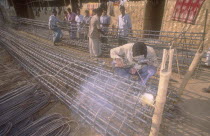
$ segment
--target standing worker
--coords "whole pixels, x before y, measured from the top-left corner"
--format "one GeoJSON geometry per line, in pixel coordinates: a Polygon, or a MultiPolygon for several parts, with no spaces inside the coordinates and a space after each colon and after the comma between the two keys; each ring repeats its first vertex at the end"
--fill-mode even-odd
{"type": "Polygon", "coordinates": [[[77,24],[77,38],[79,38],[79,40],[82,36],[81,32],[82,34],[82,25],[84,17],[84,16],[80,14],[80,9],[77,9],[77,14],[75,18],[75,20],[77,24]]]}
{"type": "Polygon", "coordinates": [[[89,10],[85,10],[85,15],[83,19],[83,24],[84,32],[84,36],[87,41],[88,37],[89,26],[91,18],[89,12],[89,10]]]}
{"type": "Polygon", "coordinates": [[[68,21],[68,15],[67,11],[62,12],[64,13],[64,19],[62,20],[67,21],[68,21]]]}
{"type": "Polygon", "coordinates": [[[49,29],[53,31],[54,32],[53,37],[53,42],[54,46],[56,43],[62,41],[60,40],[62,36],[62,34],[61,29],[56,25],[58,24],[56,23],[61,22],[56,16],[57,15],[57,11],[54,9],[53,8],[52,14],[49,18],[49,29]]]}
{"type": "MultiPolygon", "coordinates": [[[[105,10],[103,10],[103,13],[101,17],[100,16],[100,21],[101,25],[99,26],[101,26],[101,30],[106,34],[108,33],[110,22],[110,16],[107,15],[107,11],[105,10]]],[[[107,43],[108,41],[106,37],[102,37],[102,41],[101,39],[102,43],[107,43]]]]}
{"type": "Polygon", "coordinates": [[[89,46],[90,56],[95,57],[99,57],[101,54],[101,48],[100,37],[100,33],[104,33],[100,30],[100,16],[102,15],[102,11],[99,7],[96,11],[96,15],[95,15],[91,18],[89,30],[89,46]]]}
{"type": "Polygon", "coordinates": [[[157,58],[156,54],[153,48],[149,46],[146,46],[146,44],[142,42],[138,42],[136,43],[130,43],[123,45],[119,47],[114,48],[110,50],[110,55],[114,62],[115,72],[117,74],[126,78],[130,78],[133,74],[134,75],[138,76],[138,80],[141,85],[145,85],[150,77],[154,75],[156,73],[158,65],[157,58]]]}
{"type": "Polygon", "coordinates": [[[70,37],[71,39],[75,39],[76,37],[76,33],[77,29],[75,20],[76,14],[73,12],[72,12],[70,8],[67,9],[68,15],[68,20],[70,24],[70,37]]]}
{"type": "Polygon", "coordinates": [[[124,6],[120,6],[120,9],[121,15],[119,15],[118,20],[118,35],[119,39],[118,40],[118,44],[121,45],[126,44],[127,42],[126,38],[129,34],[130,33],[132,32],[132,27],[131,20],[129,15],[125,13],[125,8],[124,6]]]}

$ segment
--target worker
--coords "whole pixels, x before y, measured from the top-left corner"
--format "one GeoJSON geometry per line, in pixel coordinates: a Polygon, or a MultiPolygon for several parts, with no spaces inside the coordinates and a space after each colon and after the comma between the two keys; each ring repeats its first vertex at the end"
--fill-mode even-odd
{"type": "Polygon", "coordinates": [[[130,78],[134,75],[138,77],[138,80],[141,85],[146,85],[148,79],[156,73],[158,65],[157,61],[157,57],[155,52],[153,48],[149,46],[148,46],[143,42],[138,42],[136,43],[128,43],[124,45],[114,48],[110,50],[110,55],[113,60],[113,64],[115,72],[115,73],[126,78],[130,78]]]}
{"type": "Polygon", "coordinates": [[[67,11],[62,12],[64,13],[64,19],[62,20],[67,21],[68,21],[68,15],[67,11]]]}
{"type": "Polygon", "coordinates": [[[93,9],[92,12],[92,16],[96,15],[97,9],[93,9]]]}
{"type": "MultiPolygon", "coordinates": [[[[100,21],[101,25],[100,26],[102,31],[107,34],[109,29],[110,21],[110,16],[107,15],[107,11],[105,10],[104,9],[101,18],[100,16],[100,21]]],[[[101,42],[103,43],[107,43],[108,41],[109,40],[105,37],[102,37],[101,42]]]]}
{"type": "Polygon", "coordinates": [[[75,18],[75,19],[77,26],[77,38],[80,38],[78,39],[82,38],[82,25],[84,16],[80,14],[80,9],[77,9],[77,14],[75,18]]]}
{"type": "Polygon", "coordinates": [[[68,15],[68,20],[70,24],[70,37],[71,39],[75,39],[76,37],[76,32],[77,30],[76,23],[75,19],[76,15],[74,12],[72,12],[70,8],[67,9],[68,15]]]}
{"type": "Polygon", "coordinates": [[[127,42],[127,40],[126,39],[130,32],[131,34],[132,32],[132,27],[131,20],[129,15],[125,13],[125,8],[124,6],[120,6],[120,9],[121,15],[119,15],[118,20],[118,44],[121,45],[126,44],[127,42]]]}
{"type": "Polygon", "coordinates": [[[102,52],[101,51],[100,35],[100,33],[103,33],[100,28],[100,17],[102,13],[102,11],[99,7],[96,11],[96,15],[94,15],[91,19],[89,29],[89,46],[90,56],[93,57],[98,57],[100,56],[102,52]]]}
{"type": "Polygon", "coordinates": [[[90,16],[89,10],[85,10],[85,15],[83,19],[83,22],[84,34],[85,39],[89,38],[88,37],[89,26],[91,17],[90,16]]]}
{"type": "Polygon", "coordinates": [[[56,17],[57,15],[57,11],[54,9],[53,8],[52,14],[49,18],[49,29],[53,31],[54,32],[53,37],[53,44],[56,45],[56,43],[60,42],[61,40],[62,34],[61,30],[57,25],[58,22],[62,22],[56,17]]]}

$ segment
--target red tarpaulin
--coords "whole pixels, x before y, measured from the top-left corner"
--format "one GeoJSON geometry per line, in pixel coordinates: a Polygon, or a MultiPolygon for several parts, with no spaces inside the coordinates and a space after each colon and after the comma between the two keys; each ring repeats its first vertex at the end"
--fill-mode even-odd
{"type": "Polygon", "coordinates": [[[176,2],[172,17],[172,20],[177,21],[179,21],[189,23],[195,23],[196,18],[200,9],[202,5],[205,0],[177,0],[177,2],[176,2]]]}

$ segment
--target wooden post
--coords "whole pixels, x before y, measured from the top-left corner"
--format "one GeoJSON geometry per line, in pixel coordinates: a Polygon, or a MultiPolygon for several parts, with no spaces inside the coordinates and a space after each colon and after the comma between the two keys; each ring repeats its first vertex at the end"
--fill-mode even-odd
{"type": "Polygon", "coordinates": [[[162,116],[164,108],[165,102],[166,102],[167,92],[169,81],[171,75],[172,69],[172,65],[174,49],[170,49],[168,52],[166,49],[164,49],[162,61],[160,72],[160,78],[159,82],[158,91],[156,98],[155,110],[152,119],[152,124],[149,136],[158,136],[160,125],[162,121],[162,116]],[[168,70],[166,67],[167,57],[169,54],[169,59],[168,70]]]}
{"type": "Polygon", "coordinates": [[[199,49],[198,49],[192,62],[186,74],[185,75],[179,88],[179,92],[178,92],[180,96],[182,95],[184,90],[186,86],[193,74],[202,56],[204,52],[203,53],[205,39],[206,27],[207,22],[208,18],[208,10],[207,8],[205,15],[204,29],[203,32],[204,33],[203,36],[203,40],[200,45],[199,49]]]}
{"type": "Polygon", "coordinates": [[[186,74],[185,75],[179,88],[179,93],[178,91],[179,95],[180,97],[182,95],[185,88],[188,82],[192,76],[201,58],[203,54],[203,50],[202,52],[198,51],[201,49],[199,47],[199,49],[196,53],[194,58],[186,74]]]}

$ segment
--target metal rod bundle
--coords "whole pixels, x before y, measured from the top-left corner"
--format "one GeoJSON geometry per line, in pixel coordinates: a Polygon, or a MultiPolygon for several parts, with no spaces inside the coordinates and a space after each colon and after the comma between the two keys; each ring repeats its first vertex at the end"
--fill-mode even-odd
{"type": "MultiPolygon", "coordinates": [[[[70,126],[74,121],[68,119],[63,117],[59,114],[55,114],[43,117],[33,122],[33,115],[47,104],[49,100],[49,93],[43,92],[38,85],[34,85],[30,82],[23,86],[18,86],[17,88],[10,90],[5,94],[0,96],[0,135],[2,136],[6,135],[15,136],[21,135],[21,136],[25,135],[26,136],[30,135],[37,136],[46,136],[46,135],[50,136],[54,135],[59,136],[65,136],[70,135],[70,132],[74,133],[70,126]]],[[[7,75],[9,74],[8,71],[13,71],[12,75],[14,75],[17,77],[21,77],[21,72],[17,72],[22,70],[16,68],[13,72],[15,64],[9,66],[10,62],[4,62],[1,59],[0,64],[8,64],[0,69],[1,77],[8,78],[7,75]]],[[[1,54],[0,57],[10,57],[10,54],[1,54]]],[[[8,80],[4,80],[5,82],[9,82],[8,80]]],[[[2,46],[0,46],[0,49],[2,49],[2,46]]],[[[79,124],[77,122],[77,128],[79,124]]]]}
{"type": "Polygon", "coordinates": [[[34,136],[50,136],[54,135],[59,136],[66,136],[70,135],[71,130],[70,123],[73,121],[70,121],[66,118],[63,117],[59,114],[53,114],[51,115],[45,116],[31,123],[27,126],[25,127],[17,133],[12,134],[12,136],[29,136],[27,135],[34,136]]]}
{"type": "MultiPolygon", "coordinates": [[[[150,93],[156,96],[156,87],[150,89],[128,80],[117,76],[110,72],[95,65],[89,64],[73,55],[46,44],[36,41],[30,40],[24,37],[19,36],[15,33],[10,31],[8,32],[0,30],[0,41],[4,44],[6,49],[16,58],[25,69],[29,71],[32,75],[46,86],[54,94],[69,107],[80,115],[85,121],[94,126],[97,131],[104,135],[114,135],[112,136],[121,135],[136,135],[134,134],[148,135],[151,125],[151,118],[153,114],[154,108],[150,106],[145,106],[141,103],[140,98],[145,92],[150,93]]],[[[170,91],[167,106],[169,110],[174,104],[173,92],[170,91]]]]}
{"type": "MultiPolygon", "coordinates": [[[[49,99],[49,94],[44,93],[41,91],[40,90],[34,91],[34,88],[28,88],[23,92],[21,92],[25,90],[19,89],[18,89],[10,94],[8,97],[10,98],[8,99],[7,99],[2,102],[1,103],[0,107],[1,111],[0,118],[0,126],[10,122],[14,125],[19,122],[30,116],[39,110],[47,104],[49,99]],[[19,90],[19,92],[15,92],[18,90],[19,90]],[[14,95],[13,97],[13,93],[15,93],[14,95]],[[17,93],[19,94],[16,94],[17,93]]],[[[4,97],[3,95],[2,98],[4,97]]]]}

